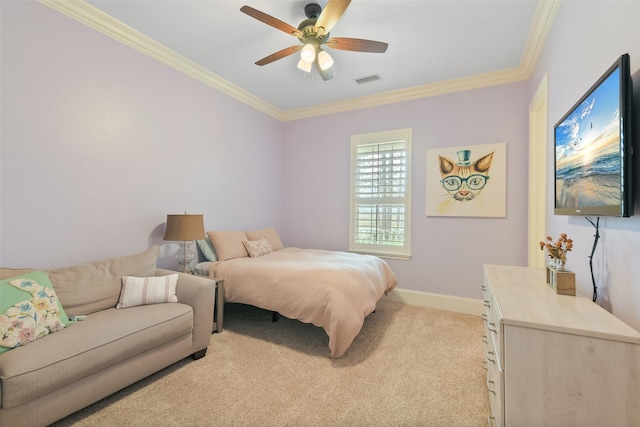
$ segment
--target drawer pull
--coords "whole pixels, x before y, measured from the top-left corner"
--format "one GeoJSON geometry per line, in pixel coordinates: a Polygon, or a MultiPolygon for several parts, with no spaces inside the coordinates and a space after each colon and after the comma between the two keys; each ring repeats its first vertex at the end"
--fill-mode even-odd
{"type": "Polygon", "coordinates": [[[483,283],[483,285],[481,285],[481,289],[482,291],[486,291],[486,287],[483,283]]]}
{"type": "Polygon", "coordinates": [[[491,362],[495,364],[496,362],[497,361],[493,358],[491,357],[495,356],[495,353],[492,351],[487,351],[486,355],[486,359],[491,362]]]}
{"type": "Polygon", "coordinates": [[[482,335],[482,341],[487,344],[488,344],[488,337],[486,335],[482,335]]]}
{"type": "Polygon", "coordinates": [[[488,391],[494,394],[496,394],[496,391],[492,388],[495,384],[494,381],[488,380],[487,379],[486,383],[488,391]]]}
{"type": "Polygon", "coordinates": [[[487,315],[485,314],[487,313],[483,313],[481,316],[482,319],[486,322],[488,319],[487,315]]]}
{"type": "Polygon", "coordinates": [[[482,363],[482,368],[486,370],[488,370],[488,364],[486,360],[483,360],[482,363]]]}
{"type": "Polygon", "coordinates": [[[497,333],[497,329],[495,327],[495,323],[493,322],[489,322],[487,327],[490,332],[498,334],[497,333]]]}
{"type": "Polygon", "coordinates": [[[490,307],[490,302],[488,300],[484,300],[483,303],[485,307],[490,308],[491,306],[490,307]]]}

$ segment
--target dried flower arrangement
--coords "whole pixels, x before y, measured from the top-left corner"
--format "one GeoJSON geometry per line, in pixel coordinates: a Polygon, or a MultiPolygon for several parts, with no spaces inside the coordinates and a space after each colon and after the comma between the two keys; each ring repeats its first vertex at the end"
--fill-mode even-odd
{"type": "Polygon", "coordinates": [[[539,241],[540,249],[543,250],[546,248],[549,256],[553,261],[557,260],[562,263],[563,266],[566,261],[566,253],[572,250],[573,245],[573,241],[567,237],[567,233],[562,233],[557,241],[553,244],[553,239],[549,236],[546,237],[547,242],[539,241]]]}

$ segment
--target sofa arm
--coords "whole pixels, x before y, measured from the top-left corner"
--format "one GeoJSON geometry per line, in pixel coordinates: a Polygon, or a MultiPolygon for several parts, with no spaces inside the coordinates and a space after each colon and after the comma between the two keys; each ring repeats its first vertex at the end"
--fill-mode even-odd
{"type": "MultiPolygon", "coordinates": [[[[207,278],[178,272],[179,276],[176,288],[176,294],[179,302],[193,306],[194,316],[193,345],[193,354],[197,353],[207,349],[210,342],[213,323],[215,294],[215,286],[213,281],[207,278]]],[[[157,268],[156,271],[156,276],[163,276],[177,273],[173,271],[157,268]]]]}

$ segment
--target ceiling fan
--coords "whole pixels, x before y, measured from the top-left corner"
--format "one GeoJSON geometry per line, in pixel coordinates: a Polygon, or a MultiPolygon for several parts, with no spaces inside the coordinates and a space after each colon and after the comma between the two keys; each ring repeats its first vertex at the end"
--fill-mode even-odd
{"type": "Polygon", "coordinates": [[[249,6],[243,6],[240,11],[264,23],[298,38],[303,44],[288,47],[265,57],[256,62],[256,65],[262,66],[286,57],[300,51],[302,55],[297,67],[309,73],[313,63],[324,81],[333,78],[332,66],[334,61],[329,54],[323,50],[321,46],[327,46],[334,49],[363,52],[383,53],[387,50],[388,44],[383,42],[356,38],[330,37],[330,32],[344,13],[351,0],[329,0],[323,10],[319,4],[315,3],[306,4],[304,11],[307,18],[296,28],[280,20],[249,6]]]}

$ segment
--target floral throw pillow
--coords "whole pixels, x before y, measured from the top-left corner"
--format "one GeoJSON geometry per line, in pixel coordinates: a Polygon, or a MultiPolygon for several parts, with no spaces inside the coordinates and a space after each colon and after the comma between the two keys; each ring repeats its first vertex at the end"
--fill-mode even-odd
{"type": "Polygon", "coordinates": [[[247,241],[242,241],[247,251],[252,258],[262,256],[267,254],[273,252],[273,248],[265,237],[259,240],[247,241]]]}
{"type": "Polygon", "coordinates": [[[62,329],[66,326],[61,319],[57,295],[52,288],[42,286],[34,280],[23,278],[8,281],[11,286],[31,294],[31,298],[18,303],[8,308],[0,317],[0,346],[9,349],[21,346],[51,333],[62,329]]]}

